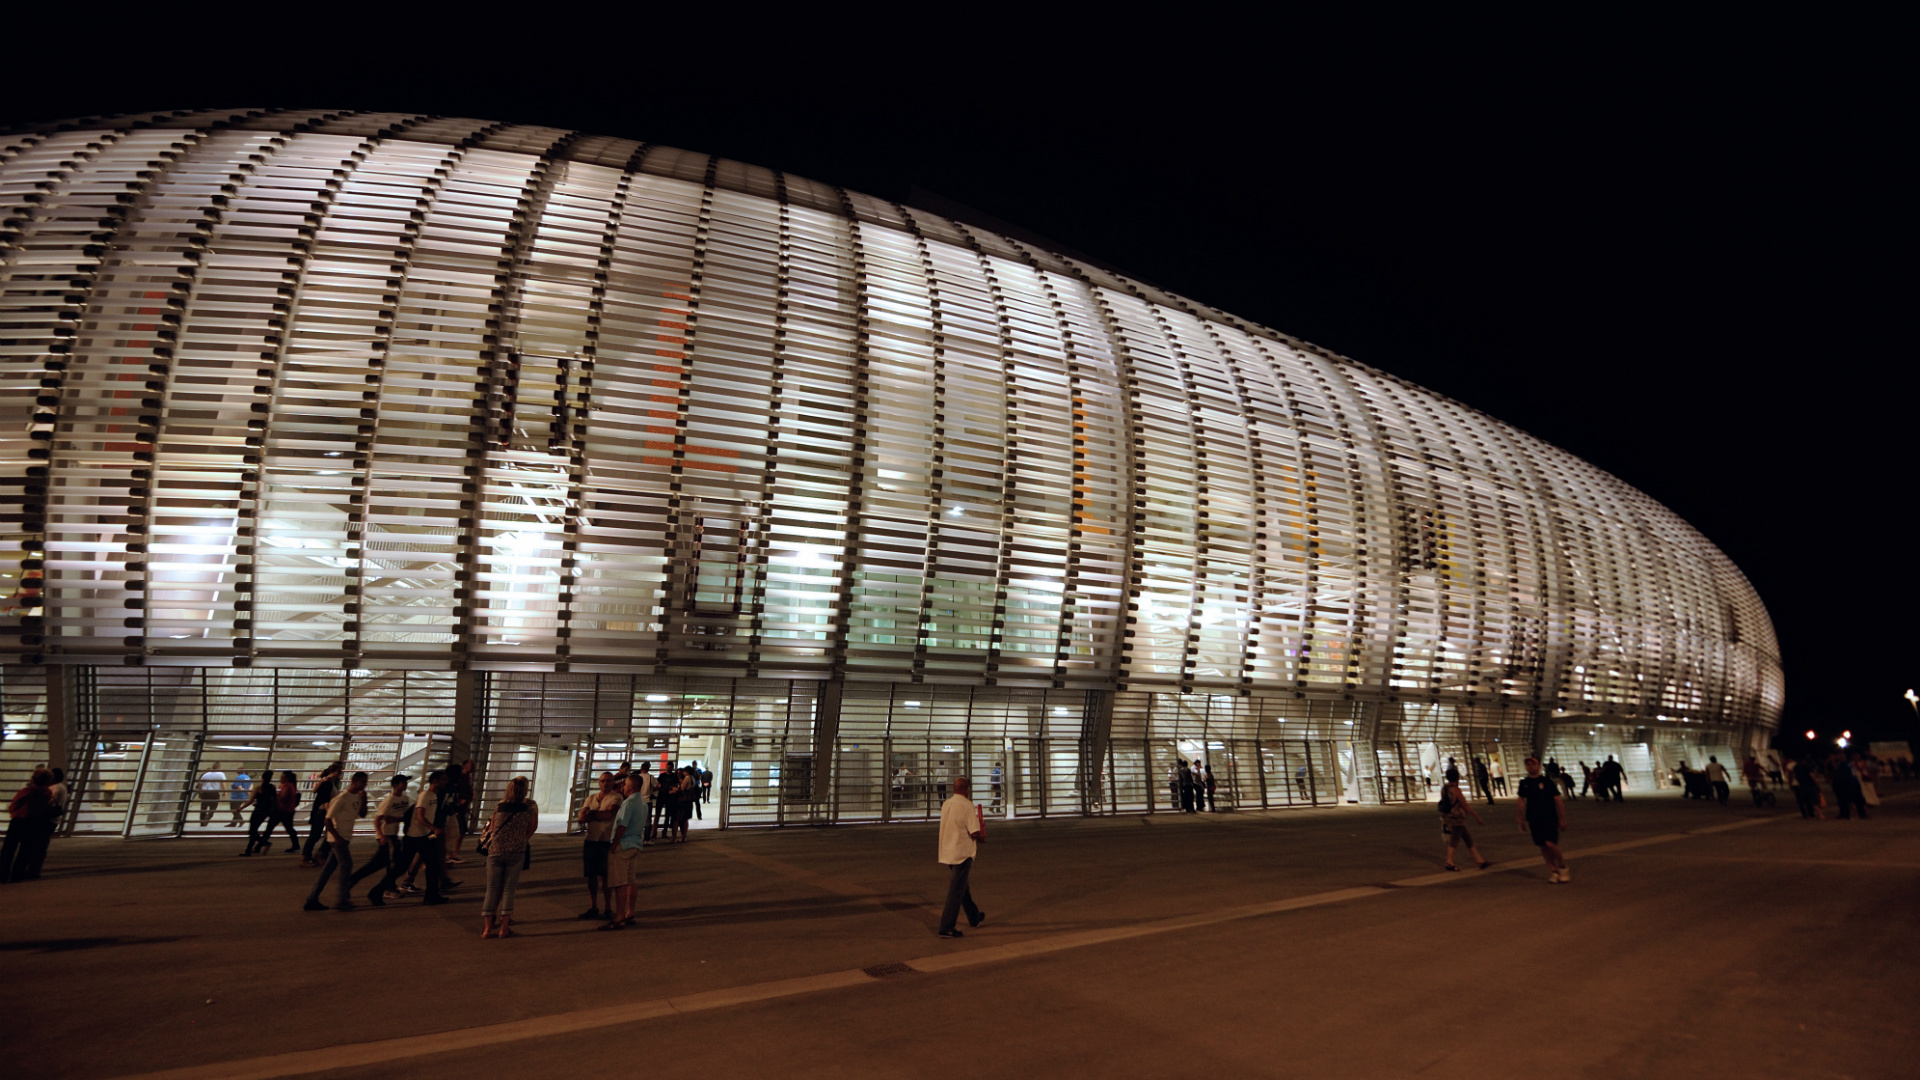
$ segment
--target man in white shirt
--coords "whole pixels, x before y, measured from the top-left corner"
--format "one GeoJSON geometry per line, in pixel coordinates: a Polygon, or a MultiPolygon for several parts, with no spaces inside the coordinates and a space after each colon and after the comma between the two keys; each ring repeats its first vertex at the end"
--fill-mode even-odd
{"type": "Polygon", "coordinates": [[[1714,793],[1716,799],[1721,806],[1728,805],[1730,788],[1727,770],[1717,761],[1717,757],[1709,756],[1709,762],[1704,771],[1714,793]]]}
{"type": "Polygon", "coordinates": [[[227,775],[220,770],[220,762],[214,761],[208,770],[200,776],[198,786],[198,793],[200,804],[200,825],[204,827],[210,824],[220,800],[225,793],[227,784],[227,775]]]}
{"type": "Polygon", "coordinates": [[[328,859],[305,903],[305,911],[327,910],[319,898],[327,882],[337,871],[340,877],[335,910],[353,910],[356,906],[349,900],[353,867],[351,840],[355,825],[366,812],[366,772],[356,772],[351,777],[348,787],[333,799],[327,808],[323,823],[326,839],[330,846],[328,859]]]}
{"type": "Polygon", "coordinates": [[[638,767],[637,771],[631,774],[636,780],[638,796],[646,807],[645,841],[653,839],[655,832],[656,806],[659,789],[659,781],[651,772],[651,762],[642,762],[638,767]]]}
{"type": "Polygon", "coordinates": [[[391,869],[376,891],[384,893],[394,887],[404,867],[408,875],[408,882],[398,890],[412,893],[411,881],[414,873],[423,869],[427,880],[423,904],[434,905],[447,903],[442,890],[456,884],[445,879],[445,850],[442,825],[441,801],[449,783],[446,770],[434,770],[428,774],[427,786],[419,795],[408,818],[407,827],[408,837],[404,855],[391,869]]]}
{"type": "Polygon", "coordinates": [[[979,927],[986,915],[976,906],[971,896],[969,882],[971,866],[980,841],[984,840],[983,818],[970,799],[970,780],[965,776],[954,778],[952,795],[943,803],[940,821],[938,853],[939,862],[950,867],[949,887],[938,931],[940,938],[958,938],[964,935],[956,927],[957,918],[963,907],[971,927],[979,927]]]}
{"type": "MultiPolygon", "coordinates": [[[[377,846],[373,857],[351,875],[350,884],[355,885],[368,876],[397,864],[404,859],[405,844],[401,834],[412,807],[413,800],[408,793],[410,777],[399,773],[390,781],[390,791],[375,808],[373,815],[374,834],[377,846]]],[[[383,906],[385,902],[383,889],[376,888],[367,895],[368,902],[376,906],[383,906]]]]}

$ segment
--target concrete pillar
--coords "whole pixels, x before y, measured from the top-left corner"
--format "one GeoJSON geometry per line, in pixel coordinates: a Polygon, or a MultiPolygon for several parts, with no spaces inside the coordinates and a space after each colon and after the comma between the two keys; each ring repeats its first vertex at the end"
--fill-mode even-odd
{"type": "Polygon", "coordinates": [[[79,743],[80,727],[72,681],[67,665],[52,664],[42,667],[45,684],[46,715],[48,727],[48,766],[61,768],[71,775],[76,771],[71,764],[74,749],[79,743]]]}
{"type": "Polygon", "coordinates": [[[1105,805],[1104,771],[1110,748],[1113,701],[1112,691],[1090,690],[1085,693],[1081,739],[1082,813],[1091,812],[1094,807],[1105,805]]]}
{"type": "Polygon", "coordinates": [[[832,803],[833,783],[832,771],[844,689],[844,681],[835,679],[821,684],[814,717],[812,782],[809,800],[817,806],[832,803]]]}
{"type": "MultiPolygon", "coordinates": [[[[469,759],[476,760],[479,771],[486,746],[477,747],[482,753],[476,754],[476,738],[481,729],[480,719],[484,706],[484,673],[464,669],[457,674],[454,704],[454,720],[448,764],[456,764],[469,759]]],[[[437,767],[429,760],[429,768],[437,767]]]]}

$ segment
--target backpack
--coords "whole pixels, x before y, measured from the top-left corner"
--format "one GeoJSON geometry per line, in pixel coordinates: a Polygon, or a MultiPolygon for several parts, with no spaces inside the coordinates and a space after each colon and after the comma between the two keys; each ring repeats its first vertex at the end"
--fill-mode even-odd
{"type": "Polygon", "coordinates": [[[1450,812],[1450,796],[1446,787],[1443,786],[1436,808],[1438,813],[1444,816],[1450,812]]]}

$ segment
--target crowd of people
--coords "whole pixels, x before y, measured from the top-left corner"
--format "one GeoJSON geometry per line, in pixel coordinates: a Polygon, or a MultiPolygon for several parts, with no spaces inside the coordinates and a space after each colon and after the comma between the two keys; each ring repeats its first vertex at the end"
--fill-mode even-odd
{"type": "Polygon", "coordinates": [[[1183,812],[1217,812],[1217,783],[1214,775],[1204,758],[1198,756],[1190,763],[1184,759],[1176,757],[1168,768],[1169,808],[1176,806],[1183,812]]]}
{"type": "MultiPolygon", "coordinates": [[[[460,844],[473,802],[472,763],[430,773],[417,797],[410,793],[412,777],[393,775],[388,792],[369,812],[366,772],[344,776],[344,764],[336,762],[322,771],[313,791],[306,848],[301,848],[290,824],[300,793],[291,772],[276,789],[262,782],[249,801],[256,807],[245,856],[268,850],[274,830],[284,824],[305,865],[320,868],[303,906],[309,911],[355,909],[354,888],[377,873],[383,875],[365,894],[365,903],[380,906],[418,894],[425,905],[446,903],[446,893],[462,884],[448,877],[447,865],[461,865],[460,844]],[[362,861],[355,831],[362,818],[372,821],[372,856],[362,861]],[[424,874],[425,892],[413,886],[417,875],[424,874]],[[333,903],[324,899],[331,884],[333,903]]],[[[583,835],[583,867],[590,907],[578,917],[598,921],[604,931],[632,926],[639,850],[647,841],[686,842],[691,820],[711,797],[712,774],[695,766],[667,770],[658,778],[644,761],[636,770],[629,762],[600,776],[597,790],[585,799],[575,817],[583,835]]],[[[476,853],[485,859],[486,889],[482,907],[482,938],[513,937],[512,918],[520,873],[531,866],[531,838],[538,829],[540,811],[526,776],[513,777],[477,832],[476,853]]]]}
{"type": "MultiPolygon", "coordinates": [[[[354,888],[379,873],[363,902],[376,906],[418,895],[423,905],[439,905],[462,883],[448,877],[448,865],[458,865],[474,803],[474,763],[432,771],[416,795],[407,774],[392,775],[386,793],[369,810],[368,775],[335,762],[321,770],[312,787],[304,845],[294,823],[304,795],[295,772],[228,778],[215,762],[200,778],[201,822],[208,824],[222,800],[230,802],[234,824],[250,810],[243,858],[268,853],[281,830],[303,866],[320,870],[303,904],[307,911],[355,909],[354,888]],[[363,818],[371,823],[371,850],[355,832],[363,818]],[[230,797],[241,782],[250,784],[241,800],[230,797]]],[[[604,771],[573,817],[582,837],[582,869],[590,906],[577,917],[612,932],[633,926],[640,852],[648,842],[685,843],[691,821],[711,798],[712,773],[694,764],[653,774],[650,763],[623,762],[617,771],[604,771]]],[[[1887,763],[1855,750],[1799,757],[1788,768],[1749,755],[1739,771],[1757,806],[1774,806],[1773,787],[1789,785],[1803,818],[1823,819],[1831,796],[1840,818],[1867,818],[1867,807],[1880,805],[1876,782],[1885,771],[1904,778],[1914,774],[1909,760],[1887,763]]],[[[1566,801],[1590,794],[1600,802],[1622,802],[1627,771],[1611,755],[1592,766],[1578,761],[1582,784],[1552,758],[1527,757],[1515,804],[1515,823],[1534,840],[1555,884],[1572,880],[1558,841],[1567,826],[1566,801]]],[[[482,938],[510,938],[519,875],[531,864],[531,840],[540,822],[528,777],[513,777],[479,830],[476,850],[487,866],[482,938]]],[[[70,797],[62,769],[39,767],[11,800],[4,847],[0,847],[0,883],[37,879],[70,797]]],[[[975,927],[986,918],[971,899],[968,868],[985,832],[985,811],[971,802],[968,778],[957,777],[942,808],[939,859],[951,872],[939,935],[959,938],[956,920],[963,911],[975,927]]],[[[1455,854],[1464,847],[1482,870],[1494,865],[1481,855],[1466,819],[1486,825],[1461,786],[1462,770],[1449,756],[1438,803],[1446,849],[1444,870],[1458,871],[1455,854]]],[[[1215,811],[1215,781],[1204,759],[1176,759],[1168,773],[1170,799],[1185,812],[1215,811]]],[[[1712,755],[1702,769],[1680,764],[1676,778],[1687,797],[1728,805],[1733,774],[1712,755]]],[[[1477,793],[1493,804],[1499,764],[1475,755],[1468,768],[1477,793]]]]}

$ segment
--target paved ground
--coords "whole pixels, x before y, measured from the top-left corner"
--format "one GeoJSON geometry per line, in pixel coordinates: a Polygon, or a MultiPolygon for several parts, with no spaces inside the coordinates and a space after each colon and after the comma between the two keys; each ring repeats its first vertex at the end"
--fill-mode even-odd
{"type": "Polygon", "coordinates": [[[1438,874],[1438,819],[1427,806],[996,824],[974,879],[989,924],[958,943],[932,937],[943,883],[928,825],[708,833],[685,847],[649,849],[640,926],[610,935],[572,917],[585,907],[571,842],[544,838],[521,889],[517,940],[479,941],[479,867],[466,866],[455,904],[315,913],[299,910],[311,877],[292,856],[234,859],[235,841],[59,842],[46,881],[0,887],[0,1055],[10,1076],[103,1077],[176,1070],[179,1077],[416,1074],[431,1053],[435,1075],[552,1075],[662,1066],[687,1053],[703,1077],[1122,1076],[1481,1077],[1537,1061],[1554,1076],[1906,1077],[1920,1074],[1920,1041],[1908,1019],[1920,944],[1920,800],[1899,791],[1871,822],[1802,822],[1792,813],[1649,797],[1614,806],[1575,801],[1567,840],[1576,880],[1553,887],[1503,804],[1483,834],[1495,871],[1438,874]]]}

